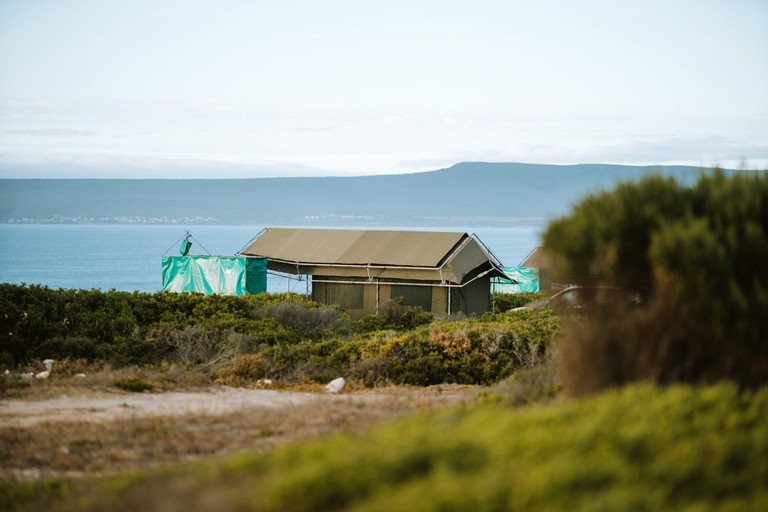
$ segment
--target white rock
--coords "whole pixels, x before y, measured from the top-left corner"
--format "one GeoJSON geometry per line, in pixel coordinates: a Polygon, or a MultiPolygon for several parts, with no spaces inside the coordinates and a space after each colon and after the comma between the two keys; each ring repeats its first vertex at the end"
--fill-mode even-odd
{"type": "Polygon", "coordinates": [[[331,381],[331,382],[326,385],[325,391],[331,393],[338,393],[344,388],[345,384],[345,378],[341,377],[331,381]]]}
{"type": "Polygon", "coordinates": [[[272,379],[270,379],[264,378],[266,379],[261,379],[257,380],[257,385],[268,387],[273,385],[273,383],[272,379]]]}
{"type": "Polygon", "coordinates": [[[43,361],[43,363],[48,371],[50,372],[52,370],[52,366],[54,362],[54,360],[52,359],[47,359],[43,361]]]}
{"type": "Polygon", "coordinates": [[[50,371],[45,371],[35,374],[35,378],[40,379],[46,379],[49,377],[50,373],[50,371]]]}
{"type": "Polygon", "coordinates": [[[75,377],[79,378],[83,378],[86,377],[86,374],[82,373],[79,373],[75,374],[75,377]]]}

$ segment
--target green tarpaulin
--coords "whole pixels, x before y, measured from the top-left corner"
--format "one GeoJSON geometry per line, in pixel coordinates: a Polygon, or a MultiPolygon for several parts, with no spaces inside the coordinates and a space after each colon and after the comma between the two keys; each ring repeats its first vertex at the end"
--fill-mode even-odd
{"type": "Polygon", "coordinates": [[[492,287],[496,292],[509,293],[519,293],[536,292],[540,291],[539,286],[539,269],[530,267],[503,267],[502,269],[505,274],[518,282],[515,284],[506,279],[498,277],[492,279],[492,287]]]}
{"type": "Polygon", "coordinates": [[[213,256],[171,256],[162,258],[162,290],[176,292],[199,292],[207,295],[211,294],[232,295],[256,294],[265,292],[267,288],[267,263],[266,258],[213,256]]]}

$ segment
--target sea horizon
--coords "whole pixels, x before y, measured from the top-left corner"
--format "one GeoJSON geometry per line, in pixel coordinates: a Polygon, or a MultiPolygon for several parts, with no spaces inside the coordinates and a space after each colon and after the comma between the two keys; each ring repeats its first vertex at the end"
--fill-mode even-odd
{"type": "MultiPolygon", "coordinates": [[[[52,288],[155,292],[161,290],[161,257],[178,254],[178,244],[188,230],[192,236],[191,254],[233,255],[244,248],[263,228],[258,226],[238,225],[87,224],[1,224],[0,229],[0,282],[7,283],[48,286],[52,288]]],[[[282,226],[286,227],[430,231],[454,231],[474,233],[505,266],[516,266],[540,244],[540,235],[546,226],[543,222],[504,227],[427,226],[282,226]]],[[[288,279],[271,273],[268,277],[268,292],[275,293],[291,291],[305,294],[307,283],[288,279]]]]}

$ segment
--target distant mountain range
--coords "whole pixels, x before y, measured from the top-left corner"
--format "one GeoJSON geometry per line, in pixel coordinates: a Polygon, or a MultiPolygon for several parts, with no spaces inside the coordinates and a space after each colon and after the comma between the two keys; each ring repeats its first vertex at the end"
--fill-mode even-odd
{"type": "Polygon", "coordinates": [[[466,226],[511,225],[565,214],[573,203],[589,193],[612,187],[618,182],[658,173],[689,181],[708,169],[683,166],[631,166],[588,164],[562,166],[515,163],[460,163],[449,168],[422,173],[357,177],[329,177],[198,180],[174,179],[155,180],[139,179],[0,179],[0,223],[166,223],[276,226],[281,225],[301,225],[466,226]]]}

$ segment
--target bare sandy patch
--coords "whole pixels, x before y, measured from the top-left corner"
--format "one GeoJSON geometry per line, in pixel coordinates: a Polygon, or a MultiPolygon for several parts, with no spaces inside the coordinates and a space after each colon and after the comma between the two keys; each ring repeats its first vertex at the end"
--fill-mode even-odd
{"type": "Polygon", "coordinates": [[[264,451],[283,443],[332,433],[341,430],[358,430],[408,413],[458,402],[473,397],[478,388],[471,386],[435,386],[427,388],[392,387],[338,394],[248,389],[216,386],[192,391],[172,391],[157,393],[135,393],[116,391],[70,390],[59,396],[6,398],[0,401],[0,460],[4,461],[0,470],[0,479],[9,480],[46,478],[56,476],[79,477],[178,463],[203,457],[223,455],[242,450],[264,451]]]}

